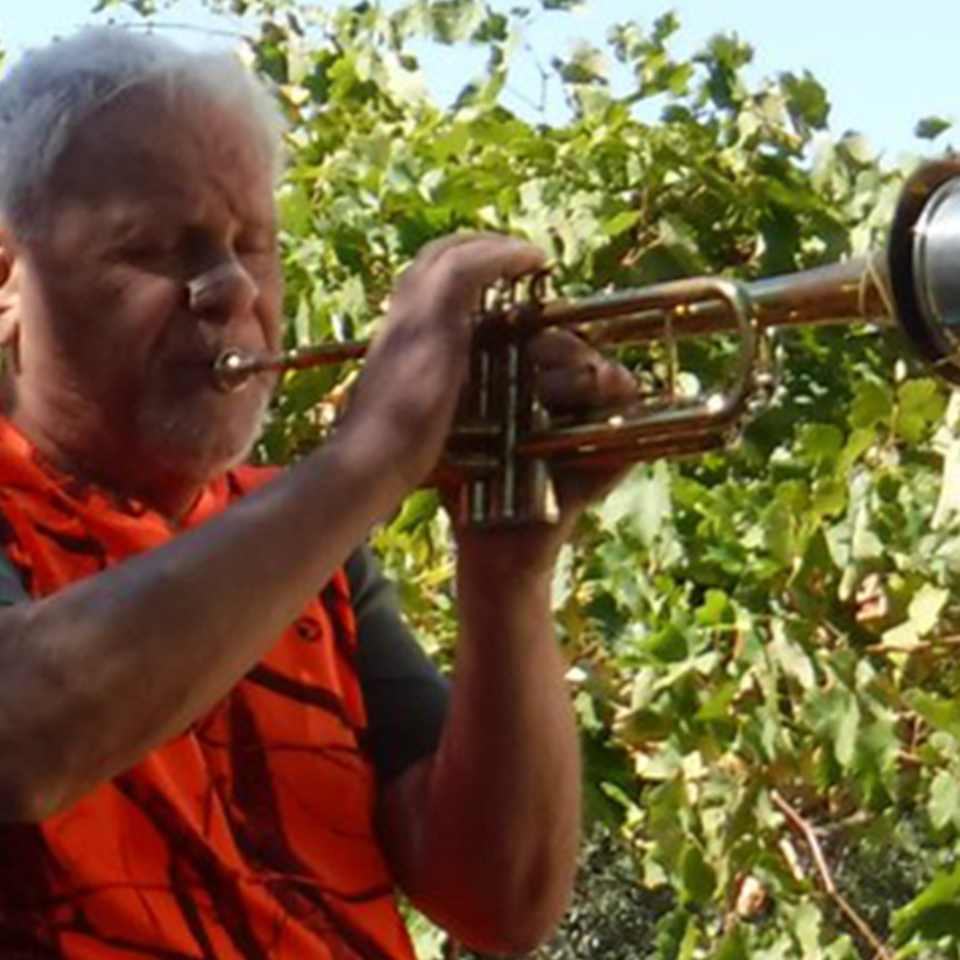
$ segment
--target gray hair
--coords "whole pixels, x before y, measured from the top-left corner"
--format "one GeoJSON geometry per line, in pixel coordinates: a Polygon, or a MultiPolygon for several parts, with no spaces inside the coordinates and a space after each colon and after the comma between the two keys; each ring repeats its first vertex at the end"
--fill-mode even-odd
{"type": "Polygon", "coordinates": [[[235,55],[227,52],[193,52],[160,37],[112,27],[86,28],[72,37],[28,53],[0,82],[0,215],[19,233],[27,237],[47,213],[45,187],[56,165],[83,124],[114,99],[133,88],[155,89],[170,99],[184,91],[204,95],[225,106],[237,108],[248,114],[254,134],[261,140],[273,162],[275,173],[279,171],[283,120],[272,97],[235,55]]]}

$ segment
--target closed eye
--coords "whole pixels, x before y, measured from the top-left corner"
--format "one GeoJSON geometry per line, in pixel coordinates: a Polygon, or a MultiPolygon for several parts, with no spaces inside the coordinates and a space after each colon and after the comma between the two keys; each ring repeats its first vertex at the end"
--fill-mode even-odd
{"type": "Polygon", "coordinates": [[[111,259],[121,263],[128,263],[136,266],[151,268],[169,267],[177,255],[176,244],[162,235],[143,233],[119,237],[109,248],[111,259]]]}
{"type": "Polygon", "coordinates": [[[156,243],[143,243],[123,247],[120,253],[122,257],[132,262],[148,264],[162,262],[168,262],[173,254],[172,247],[156,243]]]}

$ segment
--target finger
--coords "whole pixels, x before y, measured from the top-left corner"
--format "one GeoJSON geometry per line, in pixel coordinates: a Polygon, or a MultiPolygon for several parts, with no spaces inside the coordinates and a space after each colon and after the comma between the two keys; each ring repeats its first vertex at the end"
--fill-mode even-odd
{"type": "Polygon", "coordinates": [[[430,269],[432,273],[438,273],[454,290],[463,284],[478,290],[492,285],[500,280],[513,280],[543,268],[545,261],[543,252],[528,242],[515,238],[493,235],[473,238],[470,242],[449,245],[443,248],[432,261],[430,269]]]}
{"type": "Polygon", "coordinates": [[[419,269],[428,269],[450,253],[467,246],[478,246],[492,252],[498,249],[512,249],[515,253],[521,249],[525,249],[535,253],[538,267],[543,265],[543,253],[530,243],[519,238],[490,231],[463,231],[429,241],[419,252],[413,264],[419,269]]]}
{"type": "Polygon", "coordinates": [[[456,247],[483,240],[501,241],[509,238],[505,235],[496,233],[492,231],[459,231],[429,241],[420,248],[412,265],[418,269],[427,269],[449,250],[456,247]]]}
{"type": "Polygon", "coordinates": [[[574,333],[559,328],[550,328],[538,333],[529,343],[530,356],[539,368],[546,368],[575,364],[595,352],[591,346],[574,333]]]}
{"type": "Polygon", "coordinates": [[[572,467],[558,471],[555,480],[559,499],[564,509],[576,513],[581,511],[591,504],[604,498],[625,478],[632,468],[632,464],[572,467]]]}
{"type": "Polygon", "coordinates": [[[636,397],[637,390],[634,378],[623,366],[605,357],[580,338],[566,331],[550,330],[537,337],[531,344],[531,354],[537,371],[536,388],[538,395],[547,408],[558,413],[583,411],[628,402],[636,397]]]}
{"type": "Polygon", "coordinates": [[[457,302],[461,306],[466,303],[473,307],[481,290],[503,279],[512,280],[542,269],[546,261],[543,252],[533,245],[520,239],[492,233],[465,233],[451,235],[429,243],[423,248],[410,268],[402,275],[395,288],[397,294],[404,294],[421,285],[432,285],[438,294],[457,302]]]}

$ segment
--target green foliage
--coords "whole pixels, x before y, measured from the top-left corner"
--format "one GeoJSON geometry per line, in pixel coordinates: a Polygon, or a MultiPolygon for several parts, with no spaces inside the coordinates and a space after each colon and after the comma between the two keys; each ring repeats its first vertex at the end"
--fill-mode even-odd
{"type": "MultiPolygon", "coordinates": [[[[557,577],[557,613],[584,735],[589,817],[629,845],[629,855],[605,849],[618,883],[633,883],[591,939],[577,926],[590,911],[597,851],[587,858],[585,890],[563,938],[543,956],[673,960],[846,960],[874,955],[881,940],[896,957],[958,957],[960,817],[960,672],[955,659],[960,568],[960,407],[910,360],[897,337],[845,326],[777,336],[781,383],[771,407],[750,426],[736,452],[642,467],[585,521],[557,577]]],[[[736,36],[717,36],[689,60],[672,52],[677,17],[618,24],[604,50],[581,47],[553,62],[549,78],[563,90],[571,114],[561,124],[517,116],[501,98],[531,10],[502,10],[479,0],[416,0],[388,8],[369,2],[327,11],[282,0],[235,0],[221,4],[250,23],[249,51],[258,69],[274,82],[289,120],[290,168],[280,192],[291,343],[366,335],[376,324],[392,282],[425,241],[453,230],[475,229],[517,232],[544,246],[555,265],[555,286],[564,296],[707,273],[757,278],[835,261],[874,242],[888,218],[903,172],[884,168],[857,135],[828,138],[828,94],[811,75],[782,74],[752,89],[743,78],[753,50],[736,36]],[[416,51],[423,41],[481,49],[487,64],[446,109],[425,88],[416,51]]],[[[420,493],[377,538],[423,641],[443,658],[452,638],[451,561],[434,496],[420,493]]],[[[317,441],[317,403],[329,396],[342,371],[291,374],[262,453],[289,460],[317,441]]],[[[716,345],[688,355],[688,376],[704,380],[721,362],[724,347],[716,345]]],[[[944,123],[928,118],[918,131],[932,139],[944,123]]],[[[570,0],[542,0],[544,10],[568,9],[570,0]]]]}
{"type": "Polygon", "coordinates": [[[938,117],[932,116],[921,119],[917,124],[915,130],[915,134],[918,138],[933,140],[952,126],[951,121],[938,117]]]}
{"type": "Polygon", "coordinates": [[[550,944],[535,954],[533,960],[581,960],[585,958],[602,958],[606,960],[651,960],[659,934],[659,926],[668,921],[674,906],[670,890],[649,891],[637,884],[635,855],[626,841],[605,830],[599,829],[587,841],[573,905],[560,931],[550,944]]]}

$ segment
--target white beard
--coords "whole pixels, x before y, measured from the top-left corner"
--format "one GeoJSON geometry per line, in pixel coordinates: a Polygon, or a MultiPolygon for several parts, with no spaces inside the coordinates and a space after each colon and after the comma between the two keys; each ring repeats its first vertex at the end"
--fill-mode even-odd
{"type": "MultiPolygon", "coordinates": [[[[138,421],[139,446],[145,461],[191,478],[198,483],[205,483],[243,462],[248,457],[266,422],[271,396],[271,390],[259,389],[255,403],[244,397],[246,405],[242,421],[237,413],[225,418],[211,418],[201,415],[193,404],[167,401],[154,393],[142,407],[138,421]]],[[[247,389],[257,389],[260,384],[250,384],[247,389]]]]}

